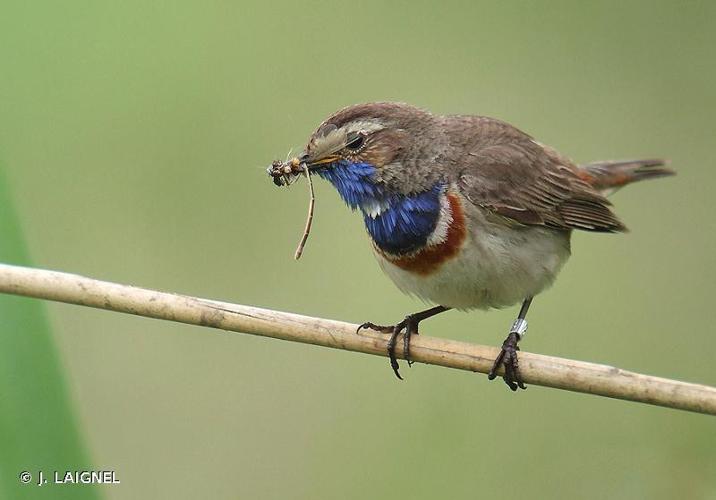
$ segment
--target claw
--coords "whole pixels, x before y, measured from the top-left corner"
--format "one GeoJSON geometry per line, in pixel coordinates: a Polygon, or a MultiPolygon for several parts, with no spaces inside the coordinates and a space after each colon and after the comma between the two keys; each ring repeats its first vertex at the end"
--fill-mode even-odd
{"type": "Polygon", "coordinates": [[[527,389],[521,377],[519,368],[517,351],[521,350],[518,348],[519,337],[519,333],[513,331],[508,336],[503,343],[501,351],[497,357],[488,376],[489,381],[497,378],[497,370],[504,365],[504,370],[503,379],[511,390],[516,391],[519,389],[527,389]]]}
{"type": "Polygon", "coordinates": [[[384,326],[375,324],[371,322],[366,322],[362,324],[357,328],[356,333],[359,333],[361,329],[370,329],[390,335],[387,345],[387,351],[390,361],[390,365],[398,379],[403,380],[399,372],[399,366],[395,352],[398,336],[404,331],[403,342],[403,357],[407,361],[408,366],[412,366],[413,362],[410,358],[409,352],[411,336],[418,334],[418,324],[423,320],[450,309],[443,306],[437,306],[428,310],[406,316],[402,321],[393,326],[384,326]]]}
{"type": "Polygon", "coordinates": [[[393,326],[387,326],[379,325],[369,322],[364,323],[360,325],[357,331],[367,328],[383,333],[391,334],[387,344],[387,351],[390,362],[390,366],[398,379],[403,380],[399,372],[399,365],[397,360],[396,351],[397,340],[400,334],[404,331],[403,340],[403,355],[410,367],[413,363],[409,358],[409,350],[410,338],[413,334],[417,334],[417,323],[413,321],[409,315],[402,321],[393,326]]]}
{"type": "Polygon", "coordinates": [[[414,320],[410,315],[404,319],[405,325],[405,331],[403,339],[403,354],[406,361],[409,367],[414,363],[410,357],[410,342],[413,335],[419,335],[418,326],[418,322],[414,320]]]}
{"type": "Polygon", "coordinates": [[[366,322],[357,327],[356,333],[359,333],[363,329],[369,329],[383,333],[392,333],[394,329],[394,326],[388,326],[378,325],[371,322],[366,322]]]}
{"type": "Polygon", "coordinates": [[[399,324],[395,326],[395,327],[388,342],[387,349],[391,367],[394,373],[399,380],[403,380],[403,379],[399,372],[399,366],[395,352],[396,342],[397,344],[397,338],[402,328],[401,328],[399,324]]]}

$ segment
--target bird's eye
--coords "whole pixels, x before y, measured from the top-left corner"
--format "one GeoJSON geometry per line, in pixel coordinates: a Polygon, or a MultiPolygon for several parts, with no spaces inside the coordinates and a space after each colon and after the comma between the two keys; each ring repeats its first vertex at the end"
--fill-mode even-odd
{"type": "Polygon", "coordinates": [[[362,132],[353,132],[348,134],[346,148],[350,150],[355,151],[359,150],[364,144],[365,140],[365,134],[362,132]]]}

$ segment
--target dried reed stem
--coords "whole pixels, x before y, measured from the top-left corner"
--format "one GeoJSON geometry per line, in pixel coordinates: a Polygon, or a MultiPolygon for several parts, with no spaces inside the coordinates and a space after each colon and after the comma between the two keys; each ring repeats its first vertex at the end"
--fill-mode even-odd
{"type": "MultiPolygon", "coordinates": [[[[0,264],[0,292],[104,309],[147,317],[269,337],[382,356],[386,356],[386,336],[366,330],[356,334],[357,325],[336,321],[162,292],[97,280],[66,273],[0,264]]],[[[520,366],[525,383],[716,415],[716,388],[630,372],[609,366],[529,353],[520,352],[520,366]]],[[[411,342],[411,356],[413,361],[484,373],[488,372],[497,353],[497,348],[419,335],[411,342]]]]}

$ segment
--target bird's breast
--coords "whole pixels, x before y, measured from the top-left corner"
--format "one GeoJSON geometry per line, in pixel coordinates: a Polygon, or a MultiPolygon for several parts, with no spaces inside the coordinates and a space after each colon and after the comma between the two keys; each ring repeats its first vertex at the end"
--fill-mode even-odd
{"type": "Polygon", "coordinates": [[[333,184],[347,205],[362,212],[366,228],[375,246],[387,255],[399,257],[406,257],[423,249],[443,242],[447,233],[447,225],[451,217],[451,208],[446,200],[447,184],[438,182],[428,189],[407,194],[395,191],[377,179],[377,169],[371,163],[342,161],[334,162],[331,167],[319,170],[319,175],[333,184]]]}
{"type": "Polygon", "coordinates": [[[446,188],[439,193],[438,206],[434,213],[434,223],[429,234],[425,235],[424,244],[410,252],[399,254],[394,254],[386,251],[374,242],[375,249],[378,254],[393,265],[405,271],[423,276],[430,275],[439,269],[443,264],[456,256],[459,252],[466,239],[466,227],[465,214],[458,196],[446,188]]]}
{"type": "Polygon", "coordinates": [[[515,228],[495,221],[479,207],[473,205],[456,190],[447,188],[438,222],[426,245],[416,251],[401,255],[390,254],[374,245],[376,257],[383,270],[401,290],[433,303],[461,309],[501,307],[509,306],[538,293],[551,283],[569,254],[569,233],[538,227],[515,228]]]}
{"type": "Polygon", "coordinates": [[[361,205],[366,228],[376,247],[387,255],[399,257],[410,255],[430,245],[436,232],[442,231],[441,221],[445,205],[446,187],[442,184],[437,184],[432,189],[409,195],[392,194],[382,198],[365,200],[361,205]]]}

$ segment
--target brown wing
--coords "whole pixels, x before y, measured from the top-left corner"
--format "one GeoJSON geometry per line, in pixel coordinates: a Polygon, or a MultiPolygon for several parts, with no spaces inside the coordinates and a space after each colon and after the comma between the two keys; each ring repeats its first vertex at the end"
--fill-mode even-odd
{"type": "Polygon", "coordinates": [[[495,135],[491,141],[481,141],[463,159],[460,171],[460,186],[463,193],[471,202],[493,212],[525,225],[541,225],[561,229],[575,229],[605,232],[624,231],[625,227],[611,211],[609,201],[580,177],[578,167],[554,151],[536,142],[510,125],[495,120],[490,122],[488,128],[493,132],[501,128],[510,127],[495,135]]]}

